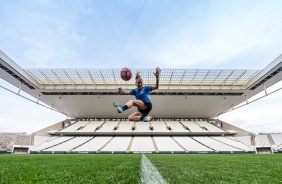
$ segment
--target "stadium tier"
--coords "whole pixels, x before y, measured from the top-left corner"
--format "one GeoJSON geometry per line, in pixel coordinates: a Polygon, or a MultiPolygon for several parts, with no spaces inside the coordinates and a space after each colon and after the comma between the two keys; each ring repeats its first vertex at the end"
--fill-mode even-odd
{"type": "Polygon", "coordinates": [[[231,135],[236,134],[236,131],[227,131],[220,128],[205,121],[156,121],[144,122],[122,121],[79,121],[74,123],[67,127],[58,131],[55,130],[49,131],[49,134],[53,134],[60,135],[60,134],[67,135],[222,135],[229,134],[231,135]]]}
{"type": "Polygon", "coordinates": [[[231,139],[223,137],[219,137],[211,136],[207,137],[189,136],[173,136],[175,137],[167,136],[101,136],[97,137],[91,136],[80,136],[76,137],[62,137],[55,139],[57,141],[47,141],[31,149],[31,153],[248,153],[253,153],[256,151],[240,142],[236,142],[231,139]],[[218,139],[225,138],[224,142],[218,139]]]}
{"type": "MultiPolygon", "coordinates": [[[[31,149],[31,153],[255,153],[255,146],[247,145],[234,137],[237,131],[227,132],[223,127],[228,124],[221,122],[221,128],[208,121],[201,120],[197,121],[193,120],[172,121],[162,120],[158,119],[150,122],[135,122],[120,120],[110,120],[106,121],[96,120],[78,120],[71,123],[62,122],[61,125],[68,125],[61,129],[49,131],[49,139],[31,149]]],[[[243,136],[248,138],[251,144],[251,136],[243,136]]]]}

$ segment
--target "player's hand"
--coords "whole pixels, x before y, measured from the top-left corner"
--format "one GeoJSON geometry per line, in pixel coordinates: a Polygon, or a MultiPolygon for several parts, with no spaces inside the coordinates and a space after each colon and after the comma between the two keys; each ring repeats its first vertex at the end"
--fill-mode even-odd
{"type": "Polygon", "coordinates": [[[121,86],[119,89],[118,87],[118,93],[121,94],[122,90],[121,86]]]}
{"type": "Polygon", "coordinates": [[[135,79],[141,78],[141,76],[140,72],[137,72],[136,74],[136,78],[135,79]]]}
{"type": "Polygon", "coordinates": [[[159,67],[157,67],[156,70],[155,74],[154,72],[153,74],[157,77],[159,77],[161,71],[159,67]]]}

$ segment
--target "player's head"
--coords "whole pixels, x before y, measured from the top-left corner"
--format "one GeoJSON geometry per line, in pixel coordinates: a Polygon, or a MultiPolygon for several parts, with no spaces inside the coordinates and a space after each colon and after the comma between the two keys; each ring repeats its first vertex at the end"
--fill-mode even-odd
{"type": "Polygon", "coordinates": [[[141,77],[137,77],[139,78],[136,77],[136,80],[135,84],[139,90],[140,89],[143,87],[143,81],[141,77]]]}

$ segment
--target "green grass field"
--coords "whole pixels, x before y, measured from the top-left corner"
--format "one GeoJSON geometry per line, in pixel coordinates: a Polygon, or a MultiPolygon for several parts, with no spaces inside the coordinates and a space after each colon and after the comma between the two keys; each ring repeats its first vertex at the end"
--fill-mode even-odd
{"type": "MultiPolygon", "coordinates": [[[[55,155],[0,155],[0,183],[140,183],[141,169],[141,161],[142,155],[138,154],[120,155],[115,154],[111,155],[104,154],[82,155],[75,154],[55,155]]],[[[181,155],[165,154],[160,155],[156,154],[147,154],[146,156],[168,183],[282,183],[282,154],[270,155],[238,154],[185,154],[181,155]]]]}

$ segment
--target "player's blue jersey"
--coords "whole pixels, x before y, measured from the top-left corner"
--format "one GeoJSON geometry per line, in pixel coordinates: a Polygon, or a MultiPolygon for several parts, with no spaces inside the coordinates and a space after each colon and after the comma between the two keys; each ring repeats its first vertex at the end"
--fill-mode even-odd
{"type": "Polygon", "coordinates": [[[148,95],[152,90],[152,86],[143,86],[141,90],[140,91],[136,88],[131,90],[130,93],[135,96],[136,100],[143,100],[149,102],[151,102],[148,96],[148,95]]]}

